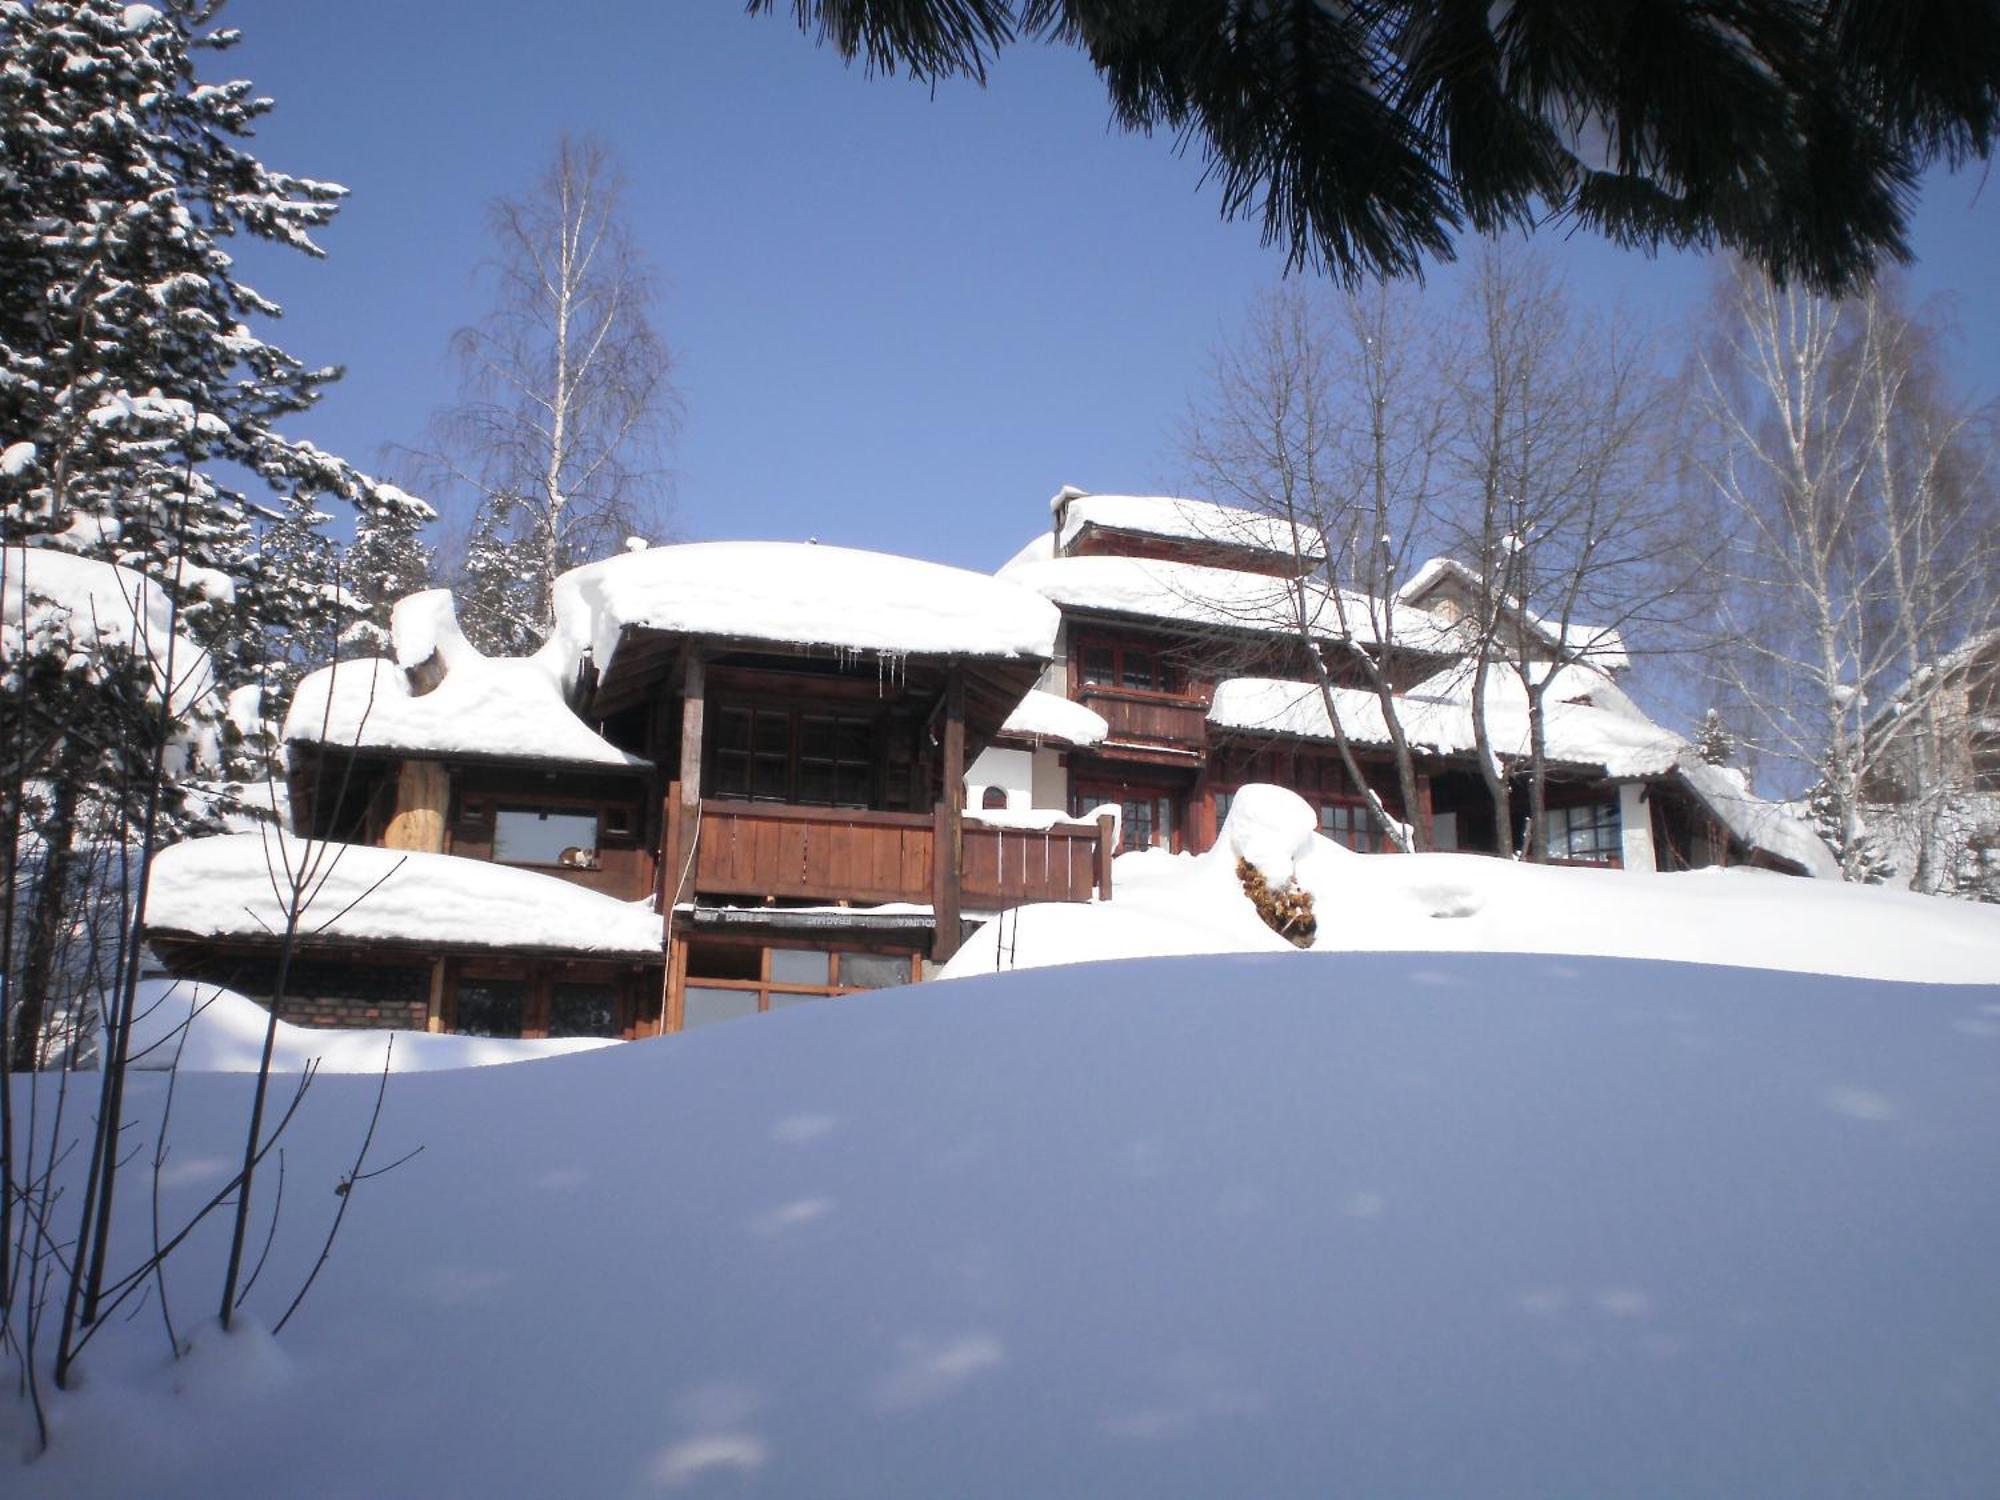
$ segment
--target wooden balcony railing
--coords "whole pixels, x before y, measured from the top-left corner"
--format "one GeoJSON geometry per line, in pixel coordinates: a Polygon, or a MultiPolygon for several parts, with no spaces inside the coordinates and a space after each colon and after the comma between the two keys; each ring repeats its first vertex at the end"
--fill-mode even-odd
{"type": "Polygon", "coordinates": [[[1078,700],[1106,719],[1112,740],[1196,751],[1204,751],[1207,741],[1206,706],[1200,702],[1092,685],[1082,687],[1078,700]]]}
{"type": "MultiPolygon", "coordinates": [[[[940,883],[947,875],[936,859],[946,819],[941,815],[863,811],[706,799],[702,801],[691,872],[682,900],[695,895],[873,904],[895,902],[944,905],[940,883]]],[[[1037,901],[1085,901],[1098,891],[1109,896],[1109,842],[1100,826],[1062,825],[1044,832],[982,825],[967,819],[961,831],[962,866],[956,877],[960,903],[979,907],[1037,901]]]]}
{"type": "Polygon", "coordinates": [[[1058,825],[1047,830],[1006,828],[975,823],[968,815],[962,834],[962,900],[969,907],[992,908],[1039,901],[1087,901],[1100,890],[1109,895],[1110,818],[1100,825],[1058,825]]]}

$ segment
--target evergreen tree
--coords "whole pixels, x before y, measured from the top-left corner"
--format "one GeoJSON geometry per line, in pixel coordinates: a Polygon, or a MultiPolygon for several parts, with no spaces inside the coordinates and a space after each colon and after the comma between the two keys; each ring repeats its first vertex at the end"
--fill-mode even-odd
{"type": "Polygon", "coordinates": [[[516,535],[515,507],[501,497],[488,499],[480,505],[457,588],[461,626],[469,641],[487,655],[521,655],[534,651],[543,638],[538,569],[534,566],[533,543],[516,535]]]}
{"type": "Polygon", "coordinates": [[[387,484],[376,486],[379,495],[358,508],[354,540],[345,557],[344,580],[358,614],[342,635],[341,648],[363,654],[385,654],[388,648],[391,609],[399,599],[433,586],[435,563],[434,551],[421,540],[421,527],[435,516],[428,505],[387,484]]]}
{"type": "Polygon", "coordinates": [[[1859,883],[1882,884],[1895,874],[1895,870],[1860,817],[1854,799],[1841,797],[1836,790],[1833,767],[1828,766],[1807,793],[1806,810],[1814,830],[1839,859],[1846,879],[1859,883]]]}
{"type": "Polygon", "coordinates": [[[184,628],[212,652],[223,688],[255,679],[278,617],[266,612],[287,591],[255,580],[259,550],[249,499],[218,475],[255,474],[279,496],[278,516],[299,520],[323,497],[394,513],[410,502],[310,444],[281,436],[273,425],[310,407],[337,369],[309,367],[258,335],[251,324],[280,310],[239,278],[225,240],[244,235],[320,255],[310,235],[331,220],[345,189],[268,169],[242,146],[271,104],[242,80],[204,86],[195,77],[196,54],[229,48],[238,33],[212,26],[221,1],[0,0],[0,286],[0,438],[8,538],[68,548],[180,586],[184,628]]]}
{"type": "Polygon", "coordinates": [[[1711,707],[1706,712],[1694,735],[1695,748],[1703,761],[1712,766],[1727,766],[1734,760],[1737,750],[1737,740],[1724,721],[1718,709],[1711,707]]]}

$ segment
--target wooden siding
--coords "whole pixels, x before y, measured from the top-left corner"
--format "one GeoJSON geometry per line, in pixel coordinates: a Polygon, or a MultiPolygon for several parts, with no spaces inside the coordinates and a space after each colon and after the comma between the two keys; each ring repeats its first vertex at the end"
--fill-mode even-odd
{"type": "Polygon", "coordinates": [[[1076,694],[1080,702],[1106,718],[1112,741],[1159,745],[1202,752],[1207,744],[1206,706],[1200,702],[1087,684],[1076,694]]]}
{"type": "MultiPolygon", "coordinates": [[[[937,818],[920,814],[880,813],[708,799],[702,801],[692,888],[700,895],[872,904],[887,902],[936,903],[937,818]]],[[[968,820],[962,830],[962,900],[974,906],[1090,899],[1106,879],[1099,852],[1102,835],[1098,827],[1060,827],[1046,831],[996,828],[968,820]]]]}
{"type": "Polygon", "coordinates": [[[1098,853],[1100,830],[1096,827],[1059,826],[1044,831],[987,826],[968,820],[964,826],[962,885],[964,902],[975,907],[1003,906],[1032,901],[1088,901],[1097,890],[1102,875],[1098,853]]]}
{"type": "Polygon", "coordinates": [[[865,903],[931,901],[933,819],[923,814],[872,812],[709,799],[701,802],[693,885],[699,894],[865,903]]]}

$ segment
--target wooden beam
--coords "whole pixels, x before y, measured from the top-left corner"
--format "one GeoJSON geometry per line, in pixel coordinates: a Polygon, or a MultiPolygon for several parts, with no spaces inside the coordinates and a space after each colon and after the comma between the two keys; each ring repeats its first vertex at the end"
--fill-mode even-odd
{"type": "Polygon", "coordinates": [[[702,795],[703,740],[705,715],[705,660],[701,642],[690,642],[684,667],[679,772],[676,782],[678,789],[678,814],[675,840],[667,853],[671,867],[665,878],[670,890],[676,891],[676,899],[686,898],[692,891],[691,876],[686,890],[679,890],[682,872],[690,869],[699,832],[698,810],[702,795]]]}
{"type": "Polygon", "coordinates": [[[942,752],[942,784],[933,857],[938,871],[933,956],[941,962],[950,958],[960,944],[962,927],[963,835],[962,809],[965,771],[965,681],[963,668],[955,661],[950,668],[946,692],[942,752]]]}
{"type": "Polygon", "coordinates": [[[1101,900],[1108,901],[1112,899],[1112,863],[1115,852],[1115,834],[1116,820],[1110,812],[1099,814],[1097,821],[1098,835],[1096,850],[1098,895],[1101,900]]]}

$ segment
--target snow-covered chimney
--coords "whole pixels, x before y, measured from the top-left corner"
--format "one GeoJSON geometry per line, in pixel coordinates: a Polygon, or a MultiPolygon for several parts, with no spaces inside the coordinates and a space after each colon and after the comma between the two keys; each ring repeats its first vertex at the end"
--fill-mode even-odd
{"type": "Polygon", "coordinates": [[[1072,485],[1064,484],[1049,502],[1052,519],[1053,538],[1052,555],[1061,556],[1062,536],[1065,527],[1069,505],[1074,500],[1086,497],[1089,492],[1072,485]]]}

